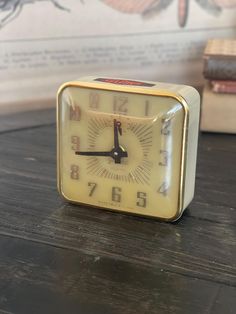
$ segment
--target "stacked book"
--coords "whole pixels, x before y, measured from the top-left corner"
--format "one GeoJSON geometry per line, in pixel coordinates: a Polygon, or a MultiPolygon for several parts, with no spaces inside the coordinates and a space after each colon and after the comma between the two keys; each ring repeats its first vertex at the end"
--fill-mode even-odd
{"type": "Polygon", "coordinates": [[[208,42],[204,54],[204,69],[203,73],[206,80],[203,92],[201,123],[201,130],[206,131],[217,132],[236,133],[236,40],[220,39],[208,40],[208,42]]]}

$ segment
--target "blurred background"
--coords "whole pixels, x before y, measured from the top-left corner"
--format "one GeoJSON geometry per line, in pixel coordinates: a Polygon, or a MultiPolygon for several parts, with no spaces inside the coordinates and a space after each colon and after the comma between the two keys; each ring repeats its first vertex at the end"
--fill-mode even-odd
{"type": "Polygon", "coordinates": [[[203,68],[203,52],[209,38],[236,38],[236,0],[81,0],[0,0],[0,114],[7,114],[15,112],[55,106],[55,95],[60,84],[68,80],[73,80],[82,76],[91,75],[98,75],[167,82],[182,83],[200,88],[204,85],[203,68]]]}

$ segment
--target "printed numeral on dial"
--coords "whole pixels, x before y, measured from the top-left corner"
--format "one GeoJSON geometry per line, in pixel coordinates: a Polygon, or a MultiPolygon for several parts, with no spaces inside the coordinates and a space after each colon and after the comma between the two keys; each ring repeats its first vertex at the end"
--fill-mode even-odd
{"type": "Polygon", "coordinates": [[[162,159],[159,163],[160,166],[167,166],[169,161],[169,156],[168,151],[164,150],[160,150],[160,154],[162,157],[162,159]]]}
{"type": "Polygon", "coordinates": [[[91,182],[89,182],[88,185],[90,187],[89,196],[92,196],[94,193],[97,186],[97,183],[91,182]]]}
{"type": "Polygon", "coordinates": [[[128,111],[128,106],[127,108],[128,101],[128,97],[124,96],[115,96],[114,98],[113,109],[114,113],[122,114],[126,115],[128,111]]]}
{"type": "Polygon", "coordinates": [[[79,151],[80,149],[80,138],[77,136],[72,135],[71,138],[71,142],[72,144],[71,149],[75,151],[79,151]]]}
{"type": "Polygon", "coordinates": [[[121,188],[117,187],[112,187],[112,201],[117,202],[121,202],[121,188]]]}
{"type": "Polygon", "coordinates": [[[169,187],[167,183],[168,182],[163,182],[159,188],[158,188],[157,192],[165,196],[167,195],[167,190],[168,192],[169,187]]]}
{"type": "Polygon", "coordinates": [[[70,170],[70,175],[71,179],[76,180],[80,179],[79,178],[79,166],[77,165],[73,165],[75,164],[71,165],[70,170]]]}
{"type": "Polygon", "coordinates": [[[170,135],[171,123],[171,119],[169,118],[164,118],[160,121],[162,122],[161,133],[162,135],[166,135],[166,136],[170,135]]]}
{"type": "Polygon", "coordinates": [[[70,120],[79,121],[80,121],[81,117],[81,111],[80,107],[76,105],[74,106],[70,105],[69,110],[69,116],[70,120]]]}
{"type": "Polygon", "coordinates": [[[98,109],[99,105],[99,94],[95,92],[91,92],[89,95],[89,105],[91,109],[98,109]]]}
{"type": "Polygon", "coordinates": [[[145,208],[146,206],[147,200],[146,196],[148,195],[144,192],[137,192],[137,200],[136,204],[137,206],[145,208]]]}

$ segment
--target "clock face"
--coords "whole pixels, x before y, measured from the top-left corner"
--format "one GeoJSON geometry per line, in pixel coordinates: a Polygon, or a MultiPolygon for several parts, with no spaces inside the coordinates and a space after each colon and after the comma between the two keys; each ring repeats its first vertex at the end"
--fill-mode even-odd
{"type": "Polygon", "coordinates": [[[184,113],[183,107],[176,99],[169,97],[109,90],[95,89],[76,86],[67,86],[59,93],[58,104],[58,138],[59,188],[64,197],[70,201],[139,214],[167,219],[175,217],[179,211],[181,175],[181,165],[184,113]]]}

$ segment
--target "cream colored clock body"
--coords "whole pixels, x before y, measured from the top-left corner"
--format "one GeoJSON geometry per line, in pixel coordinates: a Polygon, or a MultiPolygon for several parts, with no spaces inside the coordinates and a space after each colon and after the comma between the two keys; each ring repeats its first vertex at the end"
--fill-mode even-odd
{"type": "Polygon", "coordinates": [[[199,95],[192,87],[168,84],[92,77],[64,84],[58,92],[57,119],[58,127],[58,188],[62,195],[69,201],[121,211],[169,220],[176,220],[193,198],[194,189],[200,102],[199,95]]]}

